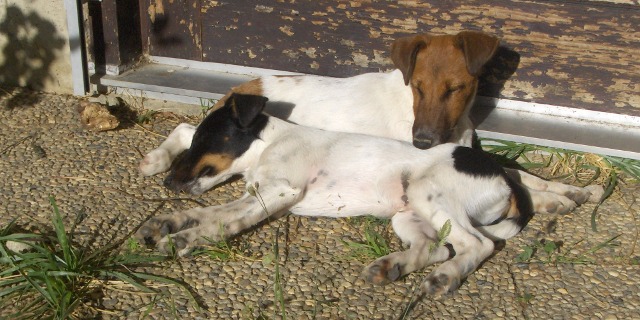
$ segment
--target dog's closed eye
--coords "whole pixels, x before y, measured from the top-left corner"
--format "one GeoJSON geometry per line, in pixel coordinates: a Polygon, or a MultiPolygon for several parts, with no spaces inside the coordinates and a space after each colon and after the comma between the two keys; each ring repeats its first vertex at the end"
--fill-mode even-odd
{"type": "Polygon", "coordinates": [[[200,171],[198,175],[200,177],[207,176],[211,176],[215,174],[215,169],[211,166],[204,166],[200,171]]]}

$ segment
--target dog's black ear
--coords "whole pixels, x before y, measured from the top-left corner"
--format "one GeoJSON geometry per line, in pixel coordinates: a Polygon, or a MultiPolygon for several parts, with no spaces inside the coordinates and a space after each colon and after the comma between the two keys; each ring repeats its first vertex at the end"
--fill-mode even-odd
{"type": "Polygon", "coordinates": [[[497,37],[478,31],[462,31],[456,35],[456,41],[462,49],[464,53],[468,72],[474,76],[478,76],[482,68],[494,55],[499,45],[499,40],[497,37]]]}
{"type": "Polygon", "coordinates": [[[244,128],[248,127],[253,121],[264,109],[268,98],[256,95],[247,95],[234,93],[226,100],[225,106],[231,109],[233,118],[237,121],[240,126],[244,128]]]}
{"type": "Polygon", "coordinates": [[[427,45],[427,41],[425,37],[419,35],[415,36],[405,37],[397,39],[393,42],[391,52],[391,58],[396,68],[400,69],[403,74],[405,85],[408,85],[413,73],[415,67],[416,59],[418,52],[427,45]]]}

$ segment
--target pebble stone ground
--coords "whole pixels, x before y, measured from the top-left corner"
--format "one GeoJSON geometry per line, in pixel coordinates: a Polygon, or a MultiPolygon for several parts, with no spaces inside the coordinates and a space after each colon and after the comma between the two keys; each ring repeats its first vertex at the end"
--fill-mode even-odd
{"type": "MultiPolygon", "coordinates": [[[[357,277],[366,261],[352,257],[353,251],[344,241],[362,241],[364,221],[360,220],[337,220],[289,217],[257,228],[231,242],[231,248],[243,255],[220,262],[204,255],[162,263],[160,271],[164,274],[182,280],[192,288],[203,306],[198,310],[178,288],[163,288],[168,294],[157,297],[132,293],[127,290],[106,290],[99,302],[103,319],[138,319],[144,316],[155,319],[239,319],[280,318],[274,299],[274,263],[267,261],[278,229],[280,266],[287,319],[402,319],[512,319],[640,319],[640,278],[638,238],[640,204],[634,200],[640,193],[638,184],[626,184],[600,208],[597,233],[590,230],[590,215],[594,205],[588,204],[565,216],[537,215],[522,233],[510,240],[464,282],[456,293],[437,300],[426,298],[412,305],[411,311],[403,315],[412,298],[416,287],[430,270],[415,273],[385,287],[371,286],[357,277]],[[539,250],[530,262],[517,262],[516,257],[528,246],[541,239],[563,243],[561,250],[549,257],[539,250]],[[611,244],[592,254],[588,250],[619,234],[611,244]],[[575,260],[585,253],[592,263],[580,264],[575,260]],[[564,258],[568,263],[552,263],[564,258]]],[[[142,154],[154,148],[173,127],[184,120],[173,114],[158,113],[144,128],[124,120],[118,129],[105,132],[91,132],[84,129],[75,110],[79,101],[75,97],[28,92],[10,92],[0,99],[0,227],[15,217],[20,223],[49,222],[51,210],[47,197],[52,194],[69,221],[82,212],[87,218],[76,228],[79,233],[98,246],[128,234],[154,213],[167,213],[195,206],[194,202],[182,200],[157,201],[187,196],[172,194],[162,186],[163,175],[143,178],[136,169],[142,154]]],[[[243,193],[243,182],[238,180],[191,199],[210,205],[228,202],[243,193]]],[[[402,245],[389,233],[392,249],[399,250],[402,245]]]]}

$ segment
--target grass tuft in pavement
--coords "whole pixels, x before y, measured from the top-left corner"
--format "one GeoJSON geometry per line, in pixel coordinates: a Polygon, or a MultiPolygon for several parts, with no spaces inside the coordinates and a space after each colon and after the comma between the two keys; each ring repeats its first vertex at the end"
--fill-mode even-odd
{"type": "MultiPolygon", "coordinates": [[[[37,230],[37,232],[16,232],[15,220],[0,231],[0,306],[15,306],[3,310],[3,315],[10,319],[34,319],[38,318],[57,319],[81,319],[104,312],[95,302],[101,291],[112,286],[126,286],[141,294],[159,294],[152,286],[160,284],[177,286],[184,290],[195,303],[195,299],[181,282],[170,278],[136,270],[143,267],[153,267],[153,264],[165,260],[162,256],[147,254],[139,250],[139,245],[129,239],[122,249],[125,240],[115,241],[109,245],[95,249],[77,242],[73,233],[67,231],[54,198],[49,197],[53,212],[52,217],[53,230],[37,230]]],[[[74,224],[70,230],[76,229],[74,224]]]]}

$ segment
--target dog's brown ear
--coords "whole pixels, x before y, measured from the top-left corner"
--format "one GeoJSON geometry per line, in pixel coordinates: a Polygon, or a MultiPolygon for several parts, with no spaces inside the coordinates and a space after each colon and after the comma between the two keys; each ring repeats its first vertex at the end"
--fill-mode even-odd
{"type": "Polygon", "coordinates": [[[400,69],[403,74],[405,85],[408,85],[413,73],[415,67],[416,59],[418,52],[427,45],[425,37],[421,36],[412,36],[410,37],[405,37],[395,40],[392,45],[391,58],[396,68],[400,69]]]}
{"type": "Polygon", "coordinates": [[[497,37],[478,31],[462,31],[456,35],[456,41],[461,47],[465,56],[468,72],[474,76],[478,76],[482,68],[494,55],[499,45],[499,40],[497,37]]]}
{"type": "Polygon", "coordinates": [[[262,96],[233,93],[226,101],[225,106],[231,108],[233,118],[237,121],[240,126],[244,128],[248,127],[253,121],[264,109],[268,98],[262,96]]]}

